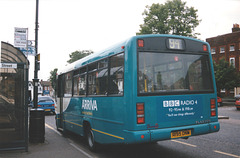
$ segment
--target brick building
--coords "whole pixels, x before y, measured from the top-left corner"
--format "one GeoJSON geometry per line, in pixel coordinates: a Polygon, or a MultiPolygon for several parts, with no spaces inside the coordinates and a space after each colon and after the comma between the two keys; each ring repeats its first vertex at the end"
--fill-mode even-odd
{"type": "MultiPolygon", "coordinates": [[[[240,31],[239,24],[233,24],[232,33],[222,35],[216,36],[218,37],[207,38],[206,41],[210,44],[211,48],[212,56],[213,60],[217,63],[223,58],[231,64],[239,71],[240,71],[240,31]]],[[[236,88],[232,93],[239,94],[240,92],[240,88],[236,88]]]]}

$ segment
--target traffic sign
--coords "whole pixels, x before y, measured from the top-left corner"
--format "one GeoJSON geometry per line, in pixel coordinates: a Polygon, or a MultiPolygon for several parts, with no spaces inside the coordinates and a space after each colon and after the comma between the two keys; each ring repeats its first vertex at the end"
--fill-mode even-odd
{"type": "Polygon", "coordinates": [[[36,54],[35,47],[31,46],[28,46],[28,50],[27,50],[24,48],[19,48],[26,56],[30,55],[35,56],[36,54]]]}

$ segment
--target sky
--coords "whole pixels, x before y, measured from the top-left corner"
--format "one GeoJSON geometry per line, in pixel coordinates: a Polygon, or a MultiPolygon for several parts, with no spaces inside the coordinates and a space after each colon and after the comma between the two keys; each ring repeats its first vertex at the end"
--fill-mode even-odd
{"type": "MultiPolygon", "coordinates": [[[[128,38],[136,35],[140,28],[139,25],[143,23],[143,12],[147,5],[151,5],[155,3],[165,4],[166,0],[80,0],[39,0],[39,11],[38,52],[41,56],[40,63],[40,70],[37,77],[41,80],[47,80],[50,76],[50,72],[56,68],[60,68],[66,65],[69,58],[69,54],[77,50],[90,50],[97,52],[128,38]]],[[[240,0],[184,0],[187,6],[193,7],[199,11],[197,13],[201,21],[200,25],[194,31],[201,34],[198,38],[205,41],[208,38],[230,33],[234,23],[240,24],[240,16],[239,12],[240,4],[240,0]]],[[[28,40],[35,40],[35,30],[36,0],[0,0],[0,40],[14,45],[14,27],[28,28],[28,40]]],[[[34,68],[34,56],[28,56],[30,63],[29,80],[33,80],[34,68]]]]}

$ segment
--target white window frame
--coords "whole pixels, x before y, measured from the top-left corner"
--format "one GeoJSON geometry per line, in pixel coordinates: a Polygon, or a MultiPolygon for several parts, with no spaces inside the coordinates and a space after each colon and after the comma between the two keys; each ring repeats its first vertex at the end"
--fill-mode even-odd
{"type": "Polygon", "coordinates": [[[216,54],[216,48],[211,48],[211,54],[216,54]]]}
{"type": "Polygon", "coordinates": [[[235,69],[235,57],[230,57],[229,60],[229,64],[233,66],[235,69]]]}
{"type": "Polygon", "coordinates": [[[235,46],[236,45],[232,44],[229,46],[229,50],[230,52],[235,51],[235,46]]]}
{"type": "Polygon", "coordinates": [[[220,47],[220,53],[225,53],[225,47],[223,46],[224,47],[220,47]]]}

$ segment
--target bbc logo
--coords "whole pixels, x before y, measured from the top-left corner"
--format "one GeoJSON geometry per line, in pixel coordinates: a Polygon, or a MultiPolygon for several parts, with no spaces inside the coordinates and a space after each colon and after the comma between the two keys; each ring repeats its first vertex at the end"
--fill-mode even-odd
{"type": "Polygon", "coordinates": [[[163,101],[163,107],[176,107],[180,106],[180,100],[171,100],[167,101],[163,101]]]}

